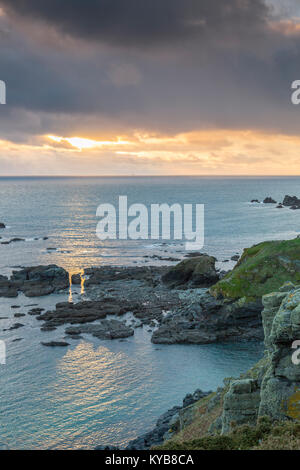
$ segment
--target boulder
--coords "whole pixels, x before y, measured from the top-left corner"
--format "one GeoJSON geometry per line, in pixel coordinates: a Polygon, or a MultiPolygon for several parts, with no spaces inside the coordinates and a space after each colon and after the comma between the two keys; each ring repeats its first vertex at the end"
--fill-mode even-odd
{"type": "Polygon", "coordinates": [[[172,268],[162,276],[162,281],[171,288],[180,287],[198,287],[200,286],[205,287],[213,285],[219,278],[215,266],[216,260],[214,257],[207,255],[204,255],[189,259],[184,260],[172,268]]]}

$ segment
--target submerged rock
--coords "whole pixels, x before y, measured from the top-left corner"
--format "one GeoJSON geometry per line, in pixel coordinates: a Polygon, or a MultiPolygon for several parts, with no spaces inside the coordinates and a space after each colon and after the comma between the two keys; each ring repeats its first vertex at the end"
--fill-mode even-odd
{"type": "Polygon", "coordinates": [[[49,342],[42,342],[40,343],[44,346],[51,347],[65,347],[69,346],[69,343],[62,341],[51,341],[49,342]]]}

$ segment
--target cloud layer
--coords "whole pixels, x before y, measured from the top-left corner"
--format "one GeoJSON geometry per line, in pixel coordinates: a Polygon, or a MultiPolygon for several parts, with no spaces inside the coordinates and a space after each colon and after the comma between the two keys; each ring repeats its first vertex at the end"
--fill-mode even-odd
{"type": "MultiPolygon", "coordinates": [[[[237,132],[260,132],[268,142],[267,135],[297,135],[300,130],[300,109],[290,104],[291,83],[300,77],[300,25],[297,18],[297,3],[274,0],[153,0],[146,2],[139,0],[0,0],[2,11],[0,18],[0,47],[1,79],[7,83],[7,106],[0,108],[0,137],[6,149],[9,142],[19,146],[26,155],[36,147],[49,155],[49,148],[45,150],[44,135],[51,135],[69,138],[77,136],[98,141],[111,141],[122,135],[133,141],[137,134],[173,136],[195,132],[207,132],[212,137],[226,128],[232,137],[237,132]]],[[[165,139],[159,139],[159,146],[151,150],[155,163],[161,150],[163,165],[172,168],[171,151],[178,169],[184,159],[200,171],[216,171],[204,157],[198,158],[194,145],[189,141],[182,150],[175,149],[165,139]]],[[[126,155],[119,153],[115,163],[131,172],[131,162],[149,172],[149,148],[139,141],[126,155]]],[[[60,145],[48,142],[56,165],[64,169],[70,165],[70,149],[66,153],[60,145]]],[[[103,167],[103,158],[116,155],[113,149],[98,149],[91,151],[97,167],[97,151],[99,156],[99,169],[103,167]]],[[[212,164],[220,164],[220,171],[226,167],[217,144],[212,142],[218,155],[211,149],[209,153],[212,164]]],[[[253,167],[250,162],[257,163],[253,151],[251,162],[245,152],[246,140],[243,145],[244,165],[239,162],[239,168],[253,167]]],[[[233,171],[229,153],[221,149],[233,171]]],[[[1,168],[10,168],[7,158],[1,168]]]]}

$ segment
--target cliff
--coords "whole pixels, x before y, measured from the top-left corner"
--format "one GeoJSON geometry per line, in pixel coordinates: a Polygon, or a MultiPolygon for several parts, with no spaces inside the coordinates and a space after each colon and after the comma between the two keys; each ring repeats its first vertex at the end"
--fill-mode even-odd
{"type": "Polygon", "coordinates": [[[262,317],[265,340],[265,354],[261,361],[238,379],[225,379],[223,388],[186,408],[182,409],[169,432],[170,439],[166,439],[165,443],[160,448],[169,449],[300,449],[300,366],[292,360],[292,356],[295,351],[292,347],[294,341],[300,339],[300,288],[288,281],[275,292],[264,295],[262,299],[263,306],[262,317]]]}

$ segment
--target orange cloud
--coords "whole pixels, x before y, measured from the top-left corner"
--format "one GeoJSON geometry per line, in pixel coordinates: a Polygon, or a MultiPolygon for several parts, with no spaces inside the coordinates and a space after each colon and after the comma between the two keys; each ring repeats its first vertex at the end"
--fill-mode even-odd
{"type": "Polygon", "coordinates": [[[38,138],[31,144],[19,144],[0,140],[0,166],[3,174],[37,174],[102,175],[152,174],[159,175],[279,175],[300,174],[300,160],[299,156],[300,136],[266,133],[253,130],[246,131],[225,129],[221,130],[210,129],[171,135],[155,134],[144,131],[136,131],[124,136],[100,140],[78,137],[45,136],[38,138]]]}

